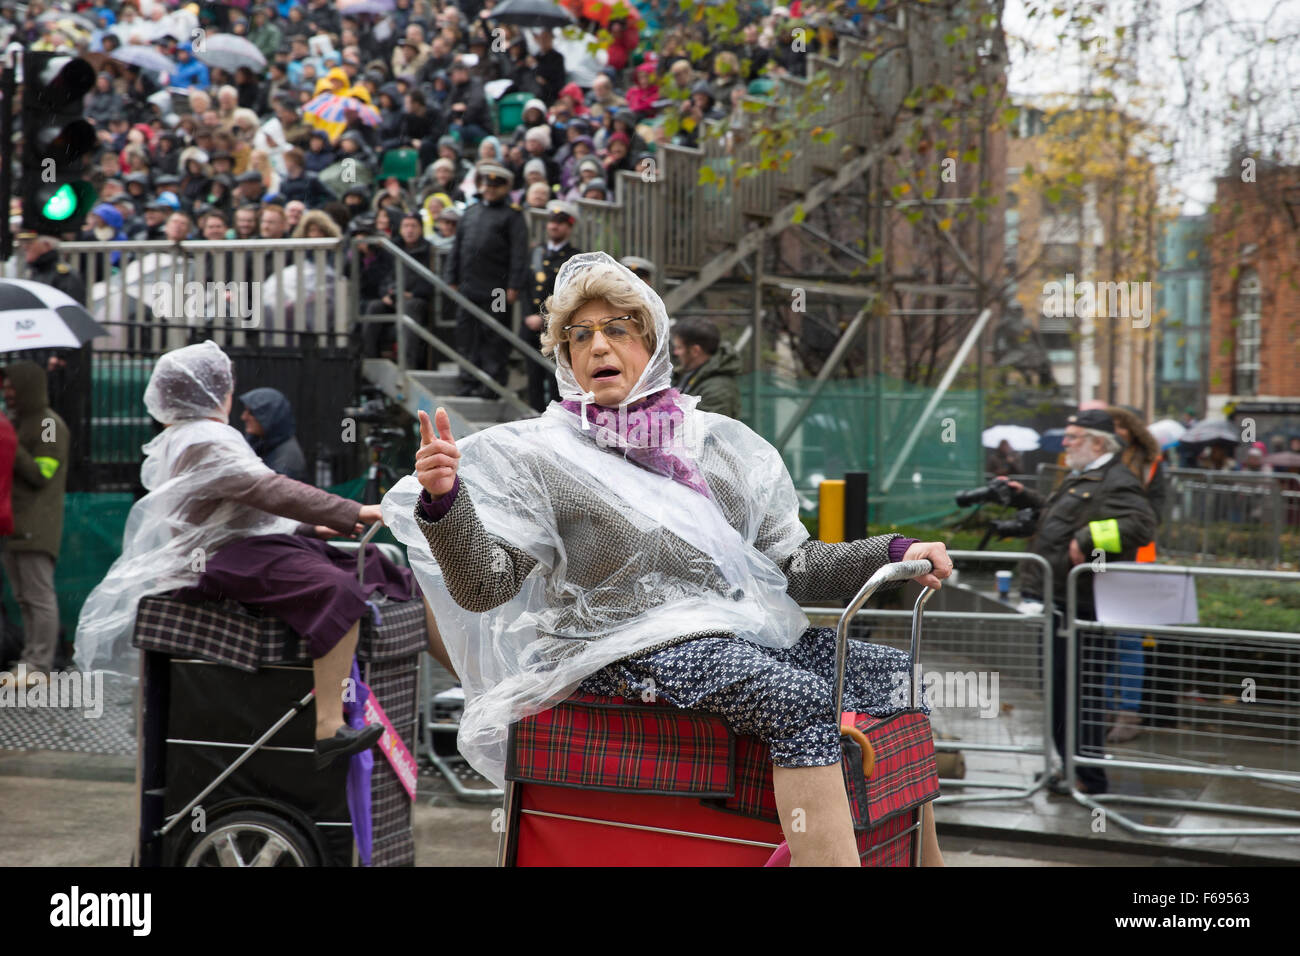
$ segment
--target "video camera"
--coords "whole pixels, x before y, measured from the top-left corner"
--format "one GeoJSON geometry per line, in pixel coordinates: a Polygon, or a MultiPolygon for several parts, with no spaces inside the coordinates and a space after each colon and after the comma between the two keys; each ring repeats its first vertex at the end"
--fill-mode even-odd
{"type": "MultiPolygon", "coordinates": [[[[1037,528],[1040,512],[1038,508],[1026,507],[1018,510],[1013,518],[996,519],[989,522],[977,550],[982,550],[994,535],[1000,538],[1031,537],[1037,528]]],[[[979,506],[988,503],[1011,507],[1016,494],[1007,481],[994,479],[983,487],[955,493],[955,500],[958,507],[979,506]]]]}

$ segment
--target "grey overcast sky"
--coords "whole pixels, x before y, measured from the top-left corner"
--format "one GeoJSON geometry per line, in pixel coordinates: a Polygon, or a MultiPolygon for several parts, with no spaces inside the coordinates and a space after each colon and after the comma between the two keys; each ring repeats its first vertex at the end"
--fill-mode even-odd
{"type": "MultiPolygon", "coordinates": [[[[1148,119],[1164,130],[1173,150],[1152,157],[1166,166],[1162,178],[1167,201],[1179,204],[1185,213],[1201,213],[1213,199],[1213,178],[1226,172],[1231,144],[1243,140],[1292,164],[1300,160],[1300,0],[1108,0],[1103,7],[1104,32],[1111,36],[1116,25],[1140,24],[1140,55],[1136,56],[1137,85],[1104,82],[1133,113],[1148,119]]],[[[1084,56],[1055,38],[1061,21],[1028,17],[1029,0],[1007,0],[1004,19],[1010,54],[1010,89],[1021,101],[1047,105],[1063,94],[1077,94],[1085,79],[1084,56]]]]}

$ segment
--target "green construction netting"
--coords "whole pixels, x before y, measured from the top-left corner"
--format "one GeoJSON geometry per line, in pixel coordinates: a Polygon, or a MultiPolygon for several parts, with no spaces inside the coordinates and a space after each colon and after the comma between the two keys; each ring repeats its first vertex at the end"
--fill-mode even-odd
{"type": "MultiPolygon", "coordinates": [[[[983,411],[979,392],[948,390],[929,415],[886,494],[881,488],[936,390],[892,378],[831,379],[822,388],[784,444],[782,455],[808,512],[815,512],[819,480],[843,478],[846,472],[869,472],[870,523],[909,524],[933,522],[955,512],[954,492],[983,484],[984,453],[981,447],[983,411]]],[[[745,422],[774,444],[813,391],[813,380],[792,380],[761,372],[757,385],[757,417],[752,410],[755,406],[755,381],[751,372],[738,378],[745,422]]]]}

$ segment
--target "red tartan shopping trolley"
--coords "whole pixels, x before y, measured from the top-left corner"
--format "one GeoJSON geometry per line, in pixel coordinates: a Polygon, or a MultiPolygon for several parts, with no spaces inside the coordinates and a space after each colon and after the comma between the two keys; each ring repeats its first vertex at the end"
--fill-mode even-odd
{"type": "MultiPolygon", "coordinates": [[[[544,712],[511,725],[506,773],[505,824],[497,863],[504,866],[760,866],[771,862],[783,839],[772,788],[772,769],[767,746],[756,738],[734,734],[719,717],[666,704],[580,694],[544,712]]],[[[923,610],[934,589],[925,588],[914,605],[910,654],[911,677],[908,708],[883,718],[841,712],[850,620],[880,586],[930,572],[930,562],[923,560],[887,564],[869,579],[838,619],[834,705],[843,715],[844,776],[864,866],[920,865],[922,807],[940,791],[928,716],[915,708],[919,684],[919,645],[923,610]]]]}

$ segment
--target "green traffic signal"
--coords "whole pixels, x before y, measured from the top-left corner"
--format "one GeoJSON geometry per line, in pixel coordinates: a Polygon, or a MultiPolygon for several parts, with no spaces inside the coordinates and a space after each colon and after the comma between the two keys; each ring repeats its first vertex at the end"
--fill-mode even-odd
{"type": "Polygon", "coordinates": [[[77,209],[77,198],[71,187],[65,184],[59,188],[55,194],[47,201],[42,211],[45,218],[54,221],[62,221],[71,217],[77,209]]]}
{"type": "Polygon", "coordinates": [[[65,183],[46,199],[41,208],[41,216],[52,222],[62,222],[84,216],[94,204],[97,193],[89,183],[82,181],[71,183],[65,183]]]}

